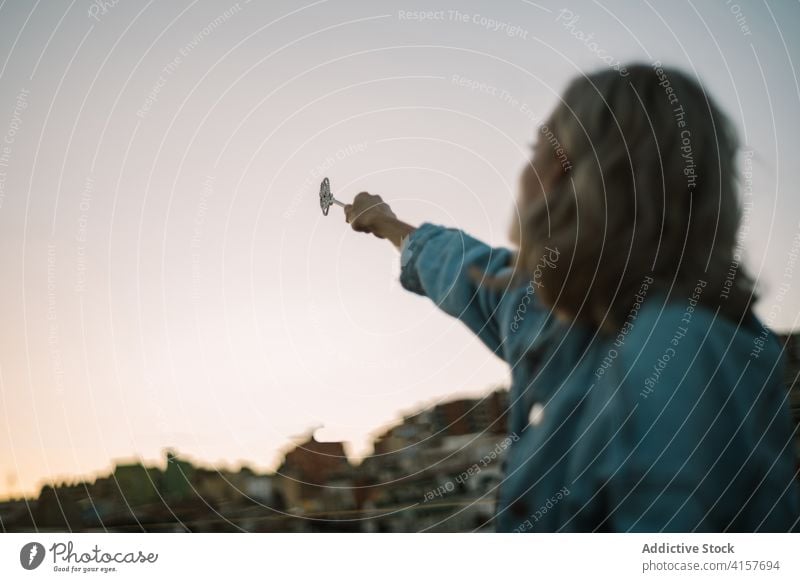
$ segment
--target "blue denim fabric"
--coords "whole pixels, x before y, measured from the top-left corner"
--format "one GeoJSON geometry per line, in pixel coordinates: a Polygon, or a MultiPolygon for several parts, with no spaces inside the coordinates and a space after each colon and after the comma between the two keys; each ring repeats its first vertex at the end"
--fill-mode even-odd
{"type": "Polygon", "coordinates": [[[442,310],[460,320],[511,367],[509,433],[520,437],[510,445],[505,462],[505,478],[499,490],[495,524],[498,531],[798,531],[800,495],[795,477],[794,439],[783,378],[783,359],[777,339],[754,316],[740,327],[698,304],[665,302],[662,295],[646,288],[622,335],[597,333],[592,327],[558,321],[538,299],[536,284],[515,284],[497,288],[480,283],[469,274],[475,268],[493,278],[510,273],[511,251],[490,247],[459,230],[425,223],[404,241],[401,256],[401,283],[406,289],[431,299],[442,310]]]}

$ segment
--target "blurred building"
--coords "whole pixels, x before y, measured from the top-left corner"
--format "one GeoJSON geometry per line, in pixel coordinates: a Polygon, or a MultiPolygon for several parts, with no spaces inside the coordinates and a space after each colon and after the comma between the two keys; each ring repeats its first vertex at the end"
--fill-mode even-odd
{"type": "Polygon", "coordinates": [[[326,495],[325,491],[331,481],[347,481],[350,477],[352,467],[346,454],[343,442],[322,442],[315,439],[313,432],[305,441],[295,446],[285,454],[284,459],[276,473],[276,485],[289,509],[302,513],[317,512],[325,509],[323,499],[326,495]]]}
{"type": "MultiPolygon", "coordinates": [[[[171,450],[165,451],[165,463],[160,467],[134,462],[118,462],[111,473],[91,481],[45,485],[36,499],[0,502],[0,520],[5,531],[382,531],[405,532],[428,531],[472,531],[490,528],[506,453],[515,435],[507,436],[508,390],[499,389],[482,398],[463,398],[412,411],[374,437],[373,452],[356,465],[348,460],[343,442],[318,442],[312,431],[287,450],[275,474],[261,474],[245,466],[238,470],[198,466],[171,450]]],[[[800,334],[780,335],[786,356],[785,378],[795,426],[800,427],[800,334]]],[[[800,460],[800,430],[795,435],[800,460]]]]}
{"type": "Polygon", "coordinates": [[[148,468],[140,463],[132,463],[130,464],[119,464],[115,467],[112,478],[116,495],[120,496],[127,504],[136,507],[159,501],[161,496],[159,491],[162,487],[162,473],[160,469],[153,467],[148,468]]]}
{"type": "Polygon", "coordinates": [[[488,524],[493,513],[497,484],[501,479],[502,465],[508,446],[500,446],[506,438],[507,424],[508,390],[500,389],[482,398],[449,401],[405,416],[400,424],[390,427],[375,438],[373,454],[363,460],[359,468],[359,505],[371,518],[363,523],[368,531],[469,531],[488,524]]]}

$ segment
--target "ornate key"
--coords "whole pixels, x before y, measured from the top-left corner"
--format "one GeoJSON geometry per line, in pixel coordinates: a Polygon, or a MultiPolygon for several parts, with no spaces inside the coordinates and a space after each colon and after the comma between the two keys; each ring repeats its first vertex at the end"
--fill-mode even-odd
{"type": "Polygon", "coordinates": [[[334,204],[344,207],[346,205],[335,198],[331,193],[329,180],[326,176],[321,183],[319,195],[320,199],[320,205],[323,215],[327,216],[330,207],[334,204]]]}

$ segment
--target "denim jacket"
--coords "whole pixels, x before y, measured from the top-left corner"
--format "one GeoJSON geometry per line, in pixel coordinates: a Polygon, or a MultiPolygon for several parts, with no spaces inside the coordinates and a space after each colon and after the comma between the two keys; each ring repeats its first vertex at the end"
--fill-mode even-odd
{"type": "MultiPolygon", "coordinates": [[[[503,532],[608,531],[798,531],[800,495],[795,477],[794,441],[783,378],[782,352],[776,338],[752,315],[748,324],[739,326],[701,306],[694,295],[684,303],[667,302],[644,280],[628,319],[616,335],[601,334],[591,327],[559,320],[540,302],[535,271],[528,285],[485,285],[471,275],[476,269],[493,278],[510,273],[511,251],[489,247],[459,230],[424,223],[402,245],[400,282],[409,291],[429,297],[439,308],[461,321],[512,368],[508,428],[511,436],[495,516],[496,529],[503,532]]],[[[704,282],[700,281],[695,294],[702,294],[704,282]]],[[[556,248],[549,260],[558,260],[556,248]]],[[[553,268],[546,260],[540,268],[553,268]]]]}

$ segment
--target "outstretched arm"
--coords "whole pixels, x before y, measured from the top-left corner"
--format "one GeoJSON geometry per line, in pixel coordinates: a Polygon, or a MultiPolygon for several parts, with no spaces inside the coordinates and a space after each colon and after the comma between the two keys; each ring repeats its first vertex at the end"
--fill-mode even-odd
{"type": "Polygon", "coordinates": [[[371,233],[380,238],[387,238],[399,249],[407,242],[402,254],[400,281],[405,289],[430,298],[441,310],[459,319],[502,359],[500,348],[505,334],[499,322],[499,305],[506,289],[483,284],[510,265],[511,252],[506,249],[493,248],[456,229],[450,229],[428,223],[415,228],[399,220],[379,196],[361,193],[355,197],[353,204],[345,206],[346,218],[355,231],[371,233]]]}
{"type": "Polygon", "coordinates": [[[381,238],[390,240],[396,248],[400,249],[403,240],[411,234],[416,228],[398,219],[389,206],[377,195],[372,195],[366,192],[360,192],[354,199],[352,204],[345,205],[344,209],[346,220],[355,231],[369,233],[381,238]]]}

